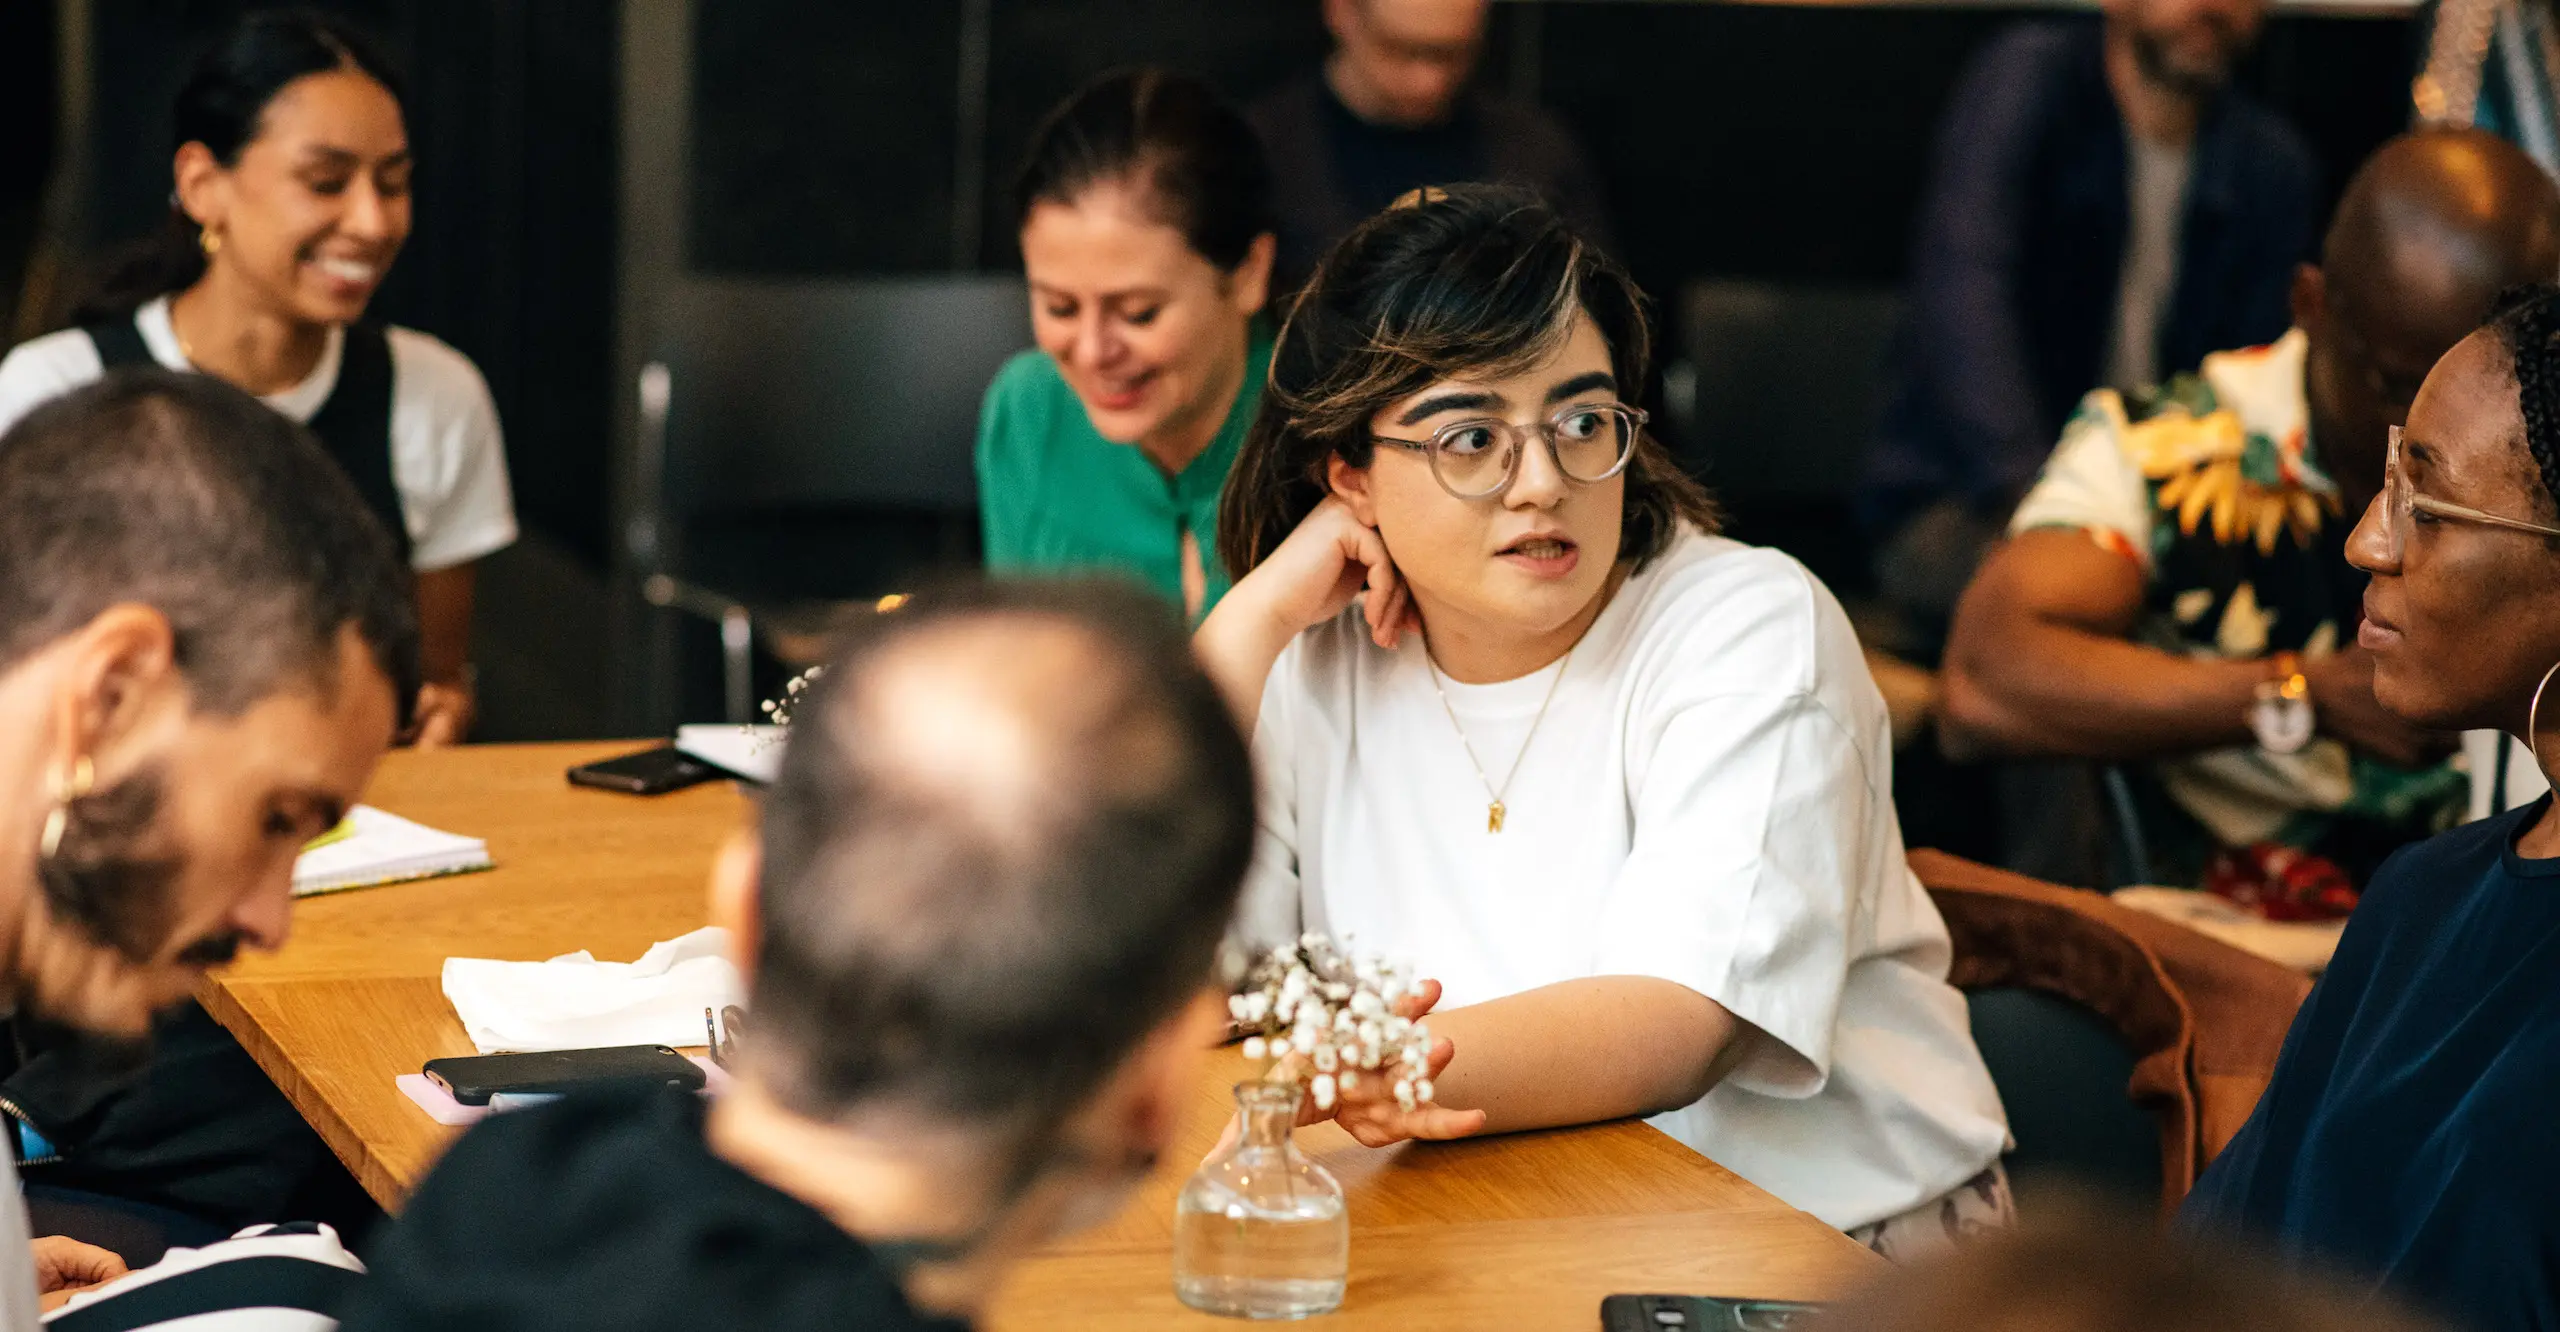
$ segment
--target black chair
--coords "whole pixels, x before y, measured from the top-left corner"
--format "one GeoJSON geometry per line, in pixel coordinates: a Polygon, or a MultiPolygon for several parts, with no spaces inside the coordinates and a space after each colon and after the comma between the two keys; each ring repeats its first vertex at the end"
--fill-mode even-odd
{"type": "MultiPolygon", "coordinates": [[[[735,722],[753,719],[755,646],[805,645],[850,608],[903,589],[933,568],[972,565],[979,559],[972,452],[980,400],[1002,362],[1029,344],[1026,296],[1016,276],[956,275],[825,282],[687,279],[672,289],[660,311],[653,357],[640,373],[640,436],[628,543],[641,594],[653,604],[696,613],[720,625],[725,710],[735,722]]],[[[661,651],[659,674],[672,674],[673,652],[661,651]]]]}
{"type": "Polygon", "coordinates": [[[1674,319],[1681,356],[1663,374],[1668,426],[1683,459],[1731,508],[1741,536],[1789,550],[1836,588],[1853,589],[1867,582],[1866,552],[1849,504],[1883,406],[1887,352],[1902,314],[1903,300],[1889,288],[1716,280],[1689,284],[1678,295],[1674,319]]]}
{"type": "Polygon", "coordinates": [[[2014,1180],[2024,1180],[2031,1191],[2038,1181],[2066,1180],[2077,1186],[2099,1188],[2137,1204],[2160,1195],[2162,1184],[2161,1135],[2152,1117],[2125,1096],[2137,1059],[2125,1040],[2098,1014],[2063,997],[2024,987],[1996,987],[1967,991],[1973,1035],[2006,1108],[2017,1147],[2004,1159],[2014,1180]]]}

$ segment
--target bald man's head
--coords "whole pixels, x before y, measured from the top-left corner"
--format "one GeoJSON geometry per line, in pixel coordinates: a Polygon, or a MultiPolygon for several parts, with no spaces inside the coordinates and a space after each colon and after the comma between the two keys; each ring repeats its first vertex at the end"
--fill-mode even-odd
{"type": "Polygon", "coordinates": [[[2517,283],[2550,280],[2560,273],[2560,189],[2523,151],[2492,135],[2471,129],[2428,129],[2398,136],[2376,151],[2350,181],[2324,242],[2320,269],[2305,269],[2295,285],[2295,318],[2312,339],[2307,381],[2316,444],[2353,505],[2379,489],[2387,427],[2402,423],[2417,387],[2436,360],[2479,324],[2500,290],[2517,283]]]}
{"type": "Polygon", "coordinates": [[[1205,983],[1250,855],[1253,789],[1244,745],[1222,700],[1192,659],[1181,623],[1155,599],[1116,585],[1004,582],[926,594],[863,625],[802,707],[763,817],[752,1067],[786,1106],[817,1119],[844,1118],[867,1106],[997,1128],[1042,1123],[1070,1110],[1205,983]]]}

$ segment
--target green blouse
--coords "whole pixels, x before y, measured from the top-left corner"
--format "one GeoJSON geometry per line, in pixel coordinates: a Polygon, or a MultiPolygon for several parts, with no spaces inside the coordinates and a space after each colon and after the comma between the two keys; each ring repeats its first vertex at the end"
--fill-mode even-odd
{"type": "Polygon", "coordinates": [[[1001,369],[984,396],[975,456],[987,567],[998,573],[1111,569],[1133,575],[1179,605],[1181,598],[1181,533],[1195,533],[1207,579],[1203,613],[1228,589],[1229,581],[1215,556],[1216,514],[1225,480],[1258,407],[1272,352],[1271,330],[1258,320],[1251,329],[1245,376],[1223,424],[1203,453],[1170,479],[1139,448],[1107,441],[1094,430],[1084,409],[1047,355],[1034,349],[1017,354],[1001,369]]]}

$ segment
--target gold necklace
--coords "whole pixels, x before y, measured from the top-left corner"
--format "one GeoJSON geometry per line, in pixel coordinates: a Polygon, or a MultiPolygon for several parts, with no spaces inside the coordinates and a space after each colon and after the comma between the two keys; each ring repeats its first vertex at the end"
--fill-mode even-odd
{"type": "Polygon", "coordinates": [[[1503,830],[1506,814],[1505,794],[1516,776],[1568,668],[1573,649],[1568,649],[1512,764],[1501,786],[1497,788],[1486,774],[1462,725],[1457,718],[1440,679],[1436,664],[1426,647],[1426,662],[1436,694],[1489,798],[1487,832],[1496,834],[1503,830]]]}

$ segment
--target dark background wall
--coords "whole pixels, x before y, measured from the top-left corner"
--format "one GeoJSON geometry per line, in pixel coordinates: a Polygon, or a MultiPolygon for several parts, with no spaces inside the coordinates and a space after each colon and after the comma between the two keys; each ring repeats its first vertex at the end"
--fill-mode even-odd
{"type": "MultiPolygon", "coordinates": [[[[1037,116],[1088,77],[1119,64],[1154,61],[1199,71],[1240,101],[1315,63],[1327,45],[1313,0],[994,0],[984,142],[957,143],[962,6],[826,6],[803,0],[726,0],[698,11],[692,259],[701,269],[780,276],[923,270],[949,266],[955,160],[974,152],[988,168],[979,262],[992,268],[1016,264],[1003,186],[1037,116]]],[[[1563,115],[1599,159],[1632,261],[1659,291],[1707,273],[1806,281],[1896,281],[1936,116],[1963,62],[1988,35],[2021,15],[2000,9],[1619,2],[1498,4],[1482,78],[1531,93],[1563,115]]],[[[2304,126],[2336,177],[2403,121],[2411,44],[2405,19],[2285,17],[2275,19],[2244,81],[2304,126]]]]}

